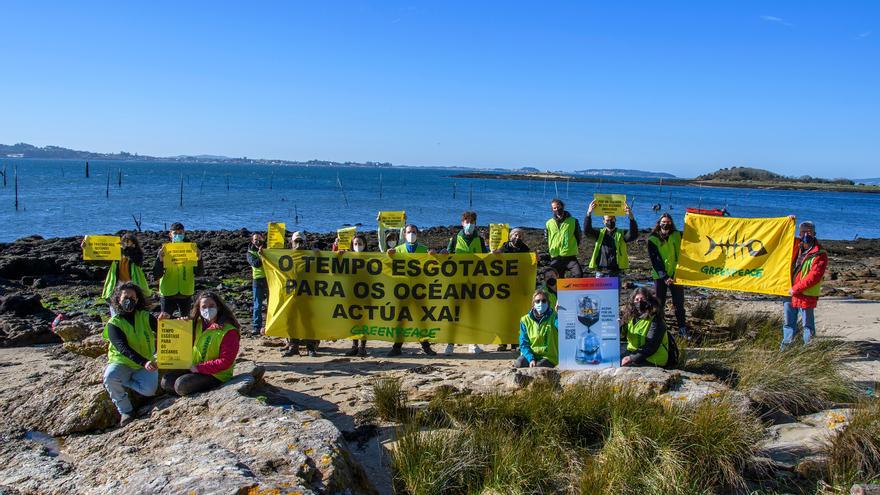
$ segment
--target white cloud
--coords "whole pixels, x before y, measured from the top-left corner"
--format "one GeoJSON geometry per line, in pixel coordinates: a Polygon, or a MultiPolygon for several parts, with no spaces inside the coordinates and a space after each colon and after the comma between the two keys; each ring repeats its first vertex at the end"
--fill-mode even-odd
{"type": "Polygon", "coordinates": [[[787,27],[792,27],[793,25],[782,18],[775,16],[763,15],[759,18],[766,22],[777,23],[787,27]]]}

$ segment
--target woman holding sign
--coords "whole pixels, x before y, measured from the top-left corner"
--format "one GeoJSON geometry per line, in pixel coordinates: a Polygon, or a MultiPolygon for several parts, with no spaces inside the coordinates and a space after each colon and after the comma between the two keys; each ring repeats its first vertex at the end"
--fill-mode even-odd
{"type": "Polygon", "coordinates": [[[163,390],[183,396],[205,391],[218,387],[232,378],[236,359],[239,351],[240,337],[240,326],[232,311],[215,292],[206,291],[200,294],[189,317],[193,325],[193,342],[192,356],[193,364],[189,370],[168,372],[163,376],[161,384],[163,390]]]}
{"type": "Polygon", "coordinates": [[[625,322],[627,346],[626,354],[621,361],[621,366],[657,366],[662,367],[673,366],[677,363],[678,350],[674,339],[668,334],[658,300],[650,289],[642,287],[636,289],[632,295],[626,313],[625,322]]]}
{"type": "MultiPolygon", "coordinates": [[[[121,239],[121,253],[118,261],[111,261],[109,269],[104,282],[103,292],[101,297],[109,303],[111,316],[115,315],[115,307],[112,297],[118,283],[131,282],[140,287],[145,297],[150,297],[152,293],[147,279],[142,267],[143,266],[144,252],[136,236],[131,233],[125,233],[121,239]]],[[[89,235],[82,241],[81,246],[85,250],[89,235]]]]}
{"type": "Polygon", "coordinates": [[[111,301],[114,306],[115,315],[111,317],[104,329],[103,338],[109,341],[108,352],[108,363],[103,376],[103,384],[121,416],[120,427],[134,420],[133,407],[125,389],[130,389],[144,396],[154,396],[158,383],[158,368],[155,360],[157,320],[147,311],[144,293],[138,285],[129,281],[118,285],[111,296],[111,301]]]}

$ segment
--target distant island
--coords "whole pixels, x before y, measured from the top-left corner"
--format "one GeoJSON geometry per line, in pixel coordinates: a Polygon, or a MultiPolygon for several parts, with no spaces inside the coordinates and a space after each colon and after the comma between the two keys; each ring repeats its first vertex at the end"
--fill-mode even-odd
{"type": "Polygon", "coordinates": [[[574,171],[574,174],[594,177],[618,177],[641,178],[676,178],[676,176],[672,174],[661,172],[656,172],[628,169],[586,169],[584,170],[578,170],[574,171]]]}

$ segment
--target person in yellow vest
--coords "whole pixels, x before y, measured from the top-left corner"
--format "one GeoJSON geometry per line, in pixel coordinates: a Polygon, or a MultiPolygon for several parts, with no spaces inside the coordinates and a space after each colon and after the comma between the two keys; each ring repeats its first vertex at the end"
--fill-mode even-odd
{"type": "MultiPolygon", "coordinates": [[[[287,347],[282,350],[282,357],[300,356],[300,345],[303,344],[306,346],[307,356],[316,358],[318,346],[321,341],[314,339],[292,339],[287,339],[287,347]]],[[[304,232],[300,231],[295,231],[290,238],[290,245],[293,250],[314,250],[316,257],[319,253],[318,250],[311,247],[304,232]]]]}
{"type": "MultiPolygon", "coordinates": [[[[109,269],[104,282],[102,298],[108,302],[111,316],[115,316],[115,305],[112,300],[112,296],[118,284],[131,281],[140,287],[145,297],[149,298],[152,294],[147,278],[142,268],[143,264],[144,252],[136,236],[132,233],[125,233],[121,239],[121,259],[110,263],[109,269]]],[[[85,244],[85,238],[81,245],[85,244]]]]}
{"type": "Polygon", "coordinates": [[[565,210],[565,204],[561,199],[555,198],[551,201],[553,217],[545,223],[545,235],[547,239],[549,253],[551,258],[550,265],[562,278],[568,273],[572,278],[581,278],[583,271],[577,257],[579,248],[582,238],[582,232],[578,220],[565,210]]]}
{"type": "Polygon", "coordinates": [[[192,367],[188,370],[178,370],[170,371],[163,376],[161,383],[163,390],[183,396],[205,391],[218,387],[232,378],[236,359],[238,355],[240,342],[240,326],[232,311],[216,293],[207,291],[199,295],[189,317],[192,322],[193,332],[192,367]]]}
{"type": "MultiPolygon", "coordinates": [[[[461,221],[462,229],[453,237],[449,241],[447,249],[448,254],[465,254],[488,253],[489,251],[484,240],[477,232],[477,214],[473,211],[464,211],[461,216],[461,221]]],[[[470,344],[469,351],[474,354],[479,354],[485,352],[478,344],[470,344]]],[[[448,343],[444,351],[444,355],[451,355],[454,351],[454,344],[448,343]]]]}
{"type": "MultiPolygon", "coordinates": [[[[389,256],[414,254],[419,253],[435,254],[435,251],[418,241],[419,231],[418,227],[413,224],[407,224],[404,229],[404,243],[399,245],[394,248],[390,248],[386,251],[389,256]]],[[[403,342],[395,342],[387,355],[391,357],[402,355],[402,350],[403,342]]],[[[432,348],[429,341],[421,341],[420,343],[422,350],[426,355],[433,356],[437,354],[432,348]]]]}
{"type": "Polygon", "coordinates": [[[661,309],[661,313],[665,313],[667,293],[671,293],[671,297],[675,313],[679,336],[686,339],[690,338],[685,319],[684,290],[683,286],[674,283],[675,270],[679,258],[681,241],[682,237],[681,232],[677,230],[671,215],[664,213],[658,220],[648,238],[647,246],[648,254],[652,267],[652,277],[654,281],[656,295],[661,309]]]}
{"type": "Polygon", "coordinates": [[[791,261],[791,274],[792,286],[790,290],[790,299],[784,303],[784,314],[783,337],[781,347],[782,351],[793,341],[797,328],[797,319],[800,312],[803,329],[803,343],[808,345],[815,332],[815,322],[814,311],[817,306],[821,290],[822,280],[828,265],[828,256],[816,238],[816,230],[813,222],[806,221],[799,224],[799,237],[795,239],[791,261]]]}
{"type": "MultiPolygon", "coordinates": [[[[177,310],[182,318],[189,314],[195,287],[194,278],[203,274],[204,270],[202,258],[200,256],[196,266],[164,266],[164,249],[160,248],[152,270],[154,279],[159,279],[160,304],[162,316],[171,316],[177,310]]],[[[171,225],[169,232],[170,241],[174,243],[185,242],[185,230],[182,223],[176,222],[171,225]]]]}
{"type": "Polygon", "coordinates": [[[252,335],[256,336],[265,333],[265,329],[263,323],[263,317],[264,301],[268,300],[269,290],[265,272],[260,255],[265,246],[265,239],[261,233],[253,233],[251,243],[248,248],[246,258],[252,270],[252,280],[253,303],[252,316],[252,335]]]}
{"type": "Polygon", "coordinates": [[[103,333],[103,338],[109,341],[108,350],[108,364],[104,371],[103,384],[121,417],[120,427],[134,420],[133,408],[126,389],[132,390],[143,396],[151,396],[155,394],[158,384],[158,367],[155,359],[157,320],[147,311],[146,300],[142,288],[130,281],[117,285],[110,299],[115,308],[115,313],[106,324],[103,333]]]}
{"type": "Polygon", "coordinates": [[[632,295],[623,319],[626,333],[626,351],[621,360],[621,366],[652,366],[665,367],[674,365],[678,354],[674,339],[668,334],[659,306],[659,302],[651,290],[645,287],[640,287],[635,290],[632,295]]]}
{"type": "Polygon", "coordinates": [[[558,319],[555,309],[550,305],[548,296],[543,290],[539,289],[534,292],[532,300],[533,306],[527,314],[520,319],[519,345],[520,355],[514,362],[514,367],[518,368],[533,367],[554,367],[558,365],[558,319]]]}
{"type": "Polygon", "coordinates": [[[587,237],[596,241],[589,265],[590,269],[594,270],[597,278],[606,277],[616,277],[629,267],[628,253],[626,244],[638,239],[638,228],[632,212],[629,206],[625,205],[625,212],[629,219],[629,230],[622,231],[616,227],[616,217],[607,215],[603,217],[604,221],[603,227],[595,230],[592,225],[591,215],[595,207],[595,201],[592,201],[589,206],[584,226],[587,237]]]}

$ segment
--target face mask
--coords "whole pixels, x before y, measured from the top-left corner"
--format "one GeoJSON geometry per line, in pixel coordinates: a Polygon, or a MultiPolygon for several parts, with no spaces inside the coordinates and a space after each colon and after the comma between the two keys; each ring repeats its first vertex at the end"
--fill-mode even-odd
{"type": "Polygon", "coordinates": [[[469,223],[465,223],[464,225],[463,223],[463,229],[465,234],[468,235],[472,234],[474,231],[475,227],[473,224],[469,223]]]}
{"type": "Polygon", "coordinates": [[[387,247],[392,248],[396,247],[397,243],[397,241],[393,240],[387,240],[386,243],[387,247]]]}
{"type": "Polygon", "coordinates": [[[253,242],[253,245],[257,247],[261,247],[263,245],[263,241],[259,240],[253,242]]]}
{"type": "Polygon", "coordinates": [[[207,321],[211,321],[217,316],[218,312],[217,308],[212,307],[210,308],[202,308],[200,311],[201,316],[207,321]]]}
{"type": "Polygon", "coordinates": [[[354,246],[353,244],[353,251],[356,252],[361,252],[364,250],[364,246],[359,244],[355,244],[354,246]]]}
{"type": "Polygon", "coordinates": [[[534,305],[534,309],[537,314],[542,314],[547,311],[548,306],[547,302],[542,300],[543,301],[535,302],[534,305]]]}
{"type": "Polygon", "coordinates": [[[133,311],[135,307],[136,303],[133,299],[129,298],[123,298],[120,304],[121,309],[125,312],[128,313],[133,311]]]}
{"type": "Polygon", "coordinates": [[[405,234],[406,241],[411,244],[415,243],[417,239],[417,234],[415,233],[409,233],[405,234]]]}
{"type": "Polygon", "coordinates": [[[172,242],[178,243],[184,241],[184,234],[173,234],[172,238],[172,242]]]}
{"type": "Polygon", "coordinates": [[[613,230],[616,226],[616,221],[612,220],[610,220],[605,222],[605,227],[610,230],[613,230]]]}
{"type": "Polygon", "coordinates": [[[671,230],[671,225],[661,225],[660,228],[662,231],[667,232],[671,230]]]}
{"type": "Polygon", "coordinates": [[[804,234],[802,237],[802,242],[805,244],[812,244],[815,239],[814,235],[808,234],[804,234]]]}
{"type": "Polygon", "coordinates": [[[646,300],[641,300],[636,303],[637,309],[638,307],[639,312],[644,313],[649,308],[649,304],[646,300]]]}
{"type": "Polygon", "coordinates": [[[548,279],[546,283],[548,287],[553,288],[555,288],[557,284],[557,280],[555,279],[548,279]]]}

